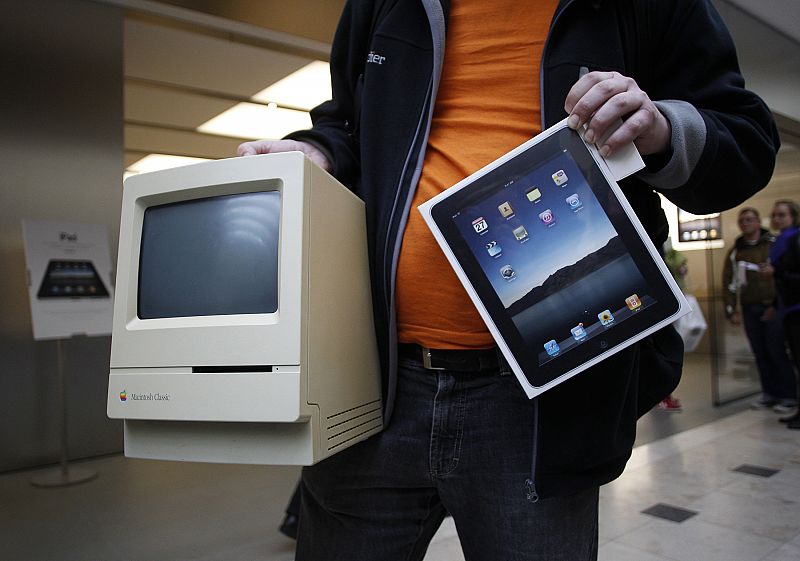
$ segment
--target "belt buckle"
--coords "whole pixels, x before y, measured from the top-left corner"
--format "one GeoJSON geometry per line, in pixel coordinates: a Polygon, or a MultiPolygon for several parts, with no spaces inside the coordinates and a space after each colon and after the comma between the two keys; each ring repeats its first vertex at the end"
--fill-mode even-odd
{"type": "Polygon", "coordinates": [[[422,355],[423,365],[424,368],[430,370],[444,370],[447,368],[441,367],[436,367],[432,365],[431,360],[431,349],[425,347],[421,347],[422,351],[422,355]]]}

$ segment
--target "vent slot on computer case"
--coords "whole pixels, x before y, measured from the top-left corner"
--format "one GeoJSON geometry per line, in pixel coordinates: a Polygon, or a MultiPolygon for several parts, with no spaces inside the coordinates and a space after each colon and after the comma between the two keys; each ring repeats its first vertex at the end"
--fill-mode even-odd
{"type": "Polygon", "coordinates": [[[345,444],[366,434],[379,431],[382,426],[382,413],[381,400],[375,400],[350,409],[327,416],[326,421],[326,441],[327,450],[331,451],[345,444]]]}

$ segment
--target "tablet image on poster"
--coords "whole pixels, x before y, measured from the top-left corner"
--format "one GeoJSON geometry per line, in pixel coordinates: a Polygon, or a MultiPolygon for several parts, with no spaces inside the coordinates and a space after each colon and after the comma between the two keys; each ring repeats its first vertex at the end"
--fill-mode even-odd
{"type": "Polygon", "coordinates": [[[102,281],[92,261],[88,260],[78,260],[52,259],[48,262],[47,269],[41,282],[37,294],[38,299],[49,298],[109,298],[109,293],[102,281]]]}
{"type": "Polygon", "coordinates": [[[686,313],[686,302],[607,169],[600,167],[601,158],[562,122],[419,207],[425,219],[529,397],[543,392],[686,313]]]}

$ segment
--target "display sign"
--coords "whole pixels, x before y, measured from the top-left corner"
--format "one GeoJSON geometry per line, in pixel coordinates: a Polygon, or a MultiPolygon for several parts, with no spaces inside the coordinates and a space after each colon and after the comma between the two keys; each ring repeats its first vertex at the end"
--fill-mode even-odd
{"type": "Polygon", "coordinates": [[[684,242],[714,240],[718,240],[722,238],[721,217],[721,213],[716,213],[701,215],[696,215],[688,212],[681,209],[677,209],[677,218],[679,241],[684,242]]]}
{"type": "Polygon", "coordinates": [[[105,225],[22,220],[34,340],[69,338],[75,335],[106,335],[111,333],[113,310],[113,290],[111,282],[111,263],[107,233],[105,225]]]}

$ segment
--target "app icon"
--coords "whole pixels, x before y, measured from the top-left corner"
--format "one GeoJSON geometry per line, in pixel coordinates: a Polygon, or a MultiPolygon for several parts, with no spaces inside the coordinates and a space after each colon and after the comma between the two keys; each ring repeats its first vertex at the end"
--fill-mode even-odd
{"type": "Polygon", "coordinates": [[[587,334],[584,328],[582,323],[580,323],[571,329],[571,333],[576,341],[580,341],[586,338],[587,334]]]}
{"type": "Polygon", "coordinates": [[[498,209],[502,216],[506,218],[514,214],[513,208],[508,201],[507,201],[498,206],[498,209]]]}
{"type": "Polygon", "coordinates": [[[558,354],[560,350],[559,346],[555,340],[551,340],[544,344],[544,348],[549,356],[554,356],[558,354]]]}
{"type": "Polygon", "coordinates": [[[638,295],[634,294],[625,299],[628,308],[632,311],[637,310],[641,305],[641,301],[638,295]]]}
{"type": "Polygon", "coordinates": [[[539,189],[535,187],[532,188],[526,192],[526,196],[530,202],[534,202],[538,201],[541,197],[541,193],[539,189]]]}
{"type": "Polygon", "coordinates": [[[503,278],[508,281],[512,280],[516,277],[516,273],[513,268],[509,265],[505,265],[500,269],[500,273],[503,278]]]}
{"type": "Polygon", "coordinates": [[[491,241],[485,245],[488,253],[491,257],[495,257],[501,254],[502,248],[500,244],[496,241],[491,241]]]}
{"type": "Polygon", "coordinates": [[[545,225],[549,226],[555,224],[555,217],[551,210],[552,209],[548,209],[539,214],[540,219],[545,225]]]}
{"type": "Polygon", "coordinates": [[[600,321],[602,325],[606,326],[610,324],[614,321],[614,317],[612,313],[607,309],[600,313],[597,316],[600,321]]]}
{"type": "Polygon", "coordinates": [[[552,174],[552,178],[556,185],[561,185],[565,184],[568,180],[568,178],[563,169],[552,174]]]}
{"type": "Polygon", "coordinates": [[[518,241],[521,241],[528,237],[528,233],[524,226],[520,225],[512,231],[514,235],[518,241]]]}
{"type": "Polygon", "coordinates": [[[582,202],[577,194],[574,194],[566,198],[566,202],[571,210],[576,210],[582,207],[582,202]]]}
{"type": "Polygon", "coordinates": [[[472,221],[472,225],[474,229],[477,233],[481,234],[485,233],[488,229],[488,224],[484,218],[485,217],[479,217],[472,221]]]}

